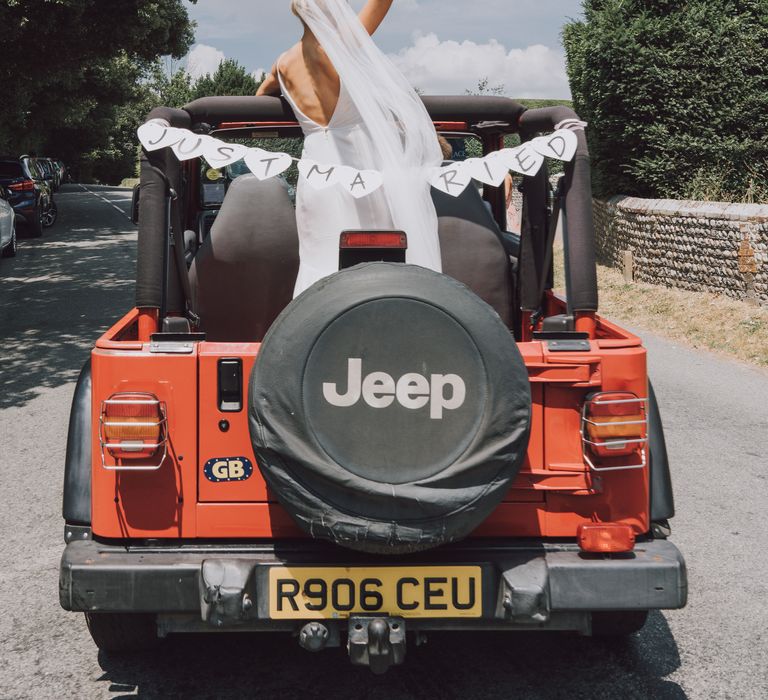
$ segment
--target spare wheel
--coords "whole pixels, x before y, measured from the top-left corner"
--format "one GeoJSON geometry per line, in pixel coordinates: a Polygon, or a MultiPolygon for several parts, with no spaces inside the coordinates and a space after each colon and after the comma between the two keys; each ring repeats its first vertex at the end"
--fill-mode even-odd
{"type": "Polygon", "coordinates": [[[259,467],[278,500],[308,534],[357,550],[393,554],[430,548],[468,536],[501,501],[519,470],[527,448],[531,402],[528,376],[514,339],[493,309],[457,281],[420,267],[386,263],[371,263],[344,270],[319,282],[293,301],[273,324],[262,345],[249,384],[250,431],[259,467]]]}

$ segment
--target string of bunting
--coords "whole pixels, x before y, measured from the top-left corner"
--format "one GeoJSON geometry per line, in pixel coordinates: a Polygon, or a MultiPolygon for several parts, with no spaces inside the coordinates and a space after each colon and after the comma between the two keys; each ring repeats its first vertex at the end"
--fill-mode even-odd
{"type": "MultiPolygon", "coordinates": [[[[280,175],[297,161],[300,177],[309,185],[317,189],[339,186],[356,198],[364,197],[380,188],[384,182],[382,173],[376,170],[362,170],[336,164],[318,163],[312,160],[294,158],[288,154],[223,141],[212,136],[196,134],[186,129],[171,127],[167,121],[155,118],[139,127],[137,134],[143,148],[149,152],[169,147],[180,161],[203,157],[211,167],[222,168],[243,160],[248,169],[261,181],[280,175]]],[[[505,148],[483,157],[453,162],[433,170],[429,180],[432,187],[457,198],[473,180],[496,187],[500,186],[510,171],[529,176],[538,173],[546,157],[563,161],[572,161],[577,148],[577,137],[574,131],[585,128],[586,124],[575,120],[560,123],[553,133],[535,138],[514,148],[505,148]]]]}

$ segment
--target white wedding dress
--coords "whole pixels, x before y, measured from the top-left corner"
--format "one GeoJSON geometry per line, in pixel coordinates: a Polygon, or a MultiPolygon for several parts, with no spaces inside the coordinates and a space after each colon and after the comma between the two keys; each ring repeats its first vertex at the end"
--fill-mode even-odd
{"type": "MultiPolygon", "coordinates": [[[[297,190],[296,211],[300,250],[300,265],[294,293],[295,297],[324,277],[338,270],[340,232],[347,230],[393,229],[394,225],[384,191],[380,189],[358,200],[338,185],[319,190],[300,179],[297,190]]],[[[278,66],[278,75],[283,95],[292,108],[305,136],[302,158],[321,164],[345,165],[358,169],[376,169],[376,155],[372,146],[372,139],[342,83],[337,106],[326,128],[312,120],[301,111],[286,88],[278,66]]]]}
{"type": "Polygon", "coordinates": [[[317,191],[300,176],[297,194],[297,224],[300,242],[300,267],[295,292],[296,296],[320,279],[338,270],[339,236],[344,229],[392,229],[404,231],[408,237],[407,262],[441,272],[442,266],[435,208],[432,202],[429,181],[432,171],[442,163],[442,156],[433,124],[421,100],[403,75],[375,44],[346,0],[303,0],[295,5],[299,15],[316,37],[338,73],[341,85],[338,103],[328,127],[321,126],[302,113],[285,87],[278,65],[277,71],[283,94],[291,105],[305,135],[303,157],[320,165],[346,166],[380,171],[383,181],[382,188],[357,200],[337,184],[317,191]]]}

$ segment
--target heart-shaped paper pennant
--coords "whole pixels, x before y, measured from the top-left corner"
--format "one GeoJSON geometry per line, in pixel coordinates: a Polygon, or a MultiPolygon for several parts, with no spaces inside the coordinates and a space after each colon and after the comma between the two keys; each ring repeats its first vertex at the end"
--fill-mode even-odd
{"type": "Polygon", "coordinates": [[[460,196],[466,188],[471,182],[471,176],[464,162],[457,162],[434,170],[429,183],[435,188],[451,196],[456,197],[460,196]]]}
{"type": "Polygon", "coordinates": [[[242,159],[247,153],[249,149],[242,144],[228,143],[213,138],[205,145],[203,153],[205,159],[211,167],[219,168],[228,166],[242,159]]]}
{"type": "Polygon", "coordinates": [[[561,129],[547,136],[543,136],[533,139],[530,143],[533,148],[539,153],[544,156],[563,161],[571,161],[575,154],[578,144],[578,139],[576,134],[572,131],[568,129],[561,129]]]}
{"type": "Polygon", "coordinates": [[[244,158],[245,164],[254,175],[260,180],[264,180],[279,175],[289,168],[293,160],[290,155],[280,152],[275,153],[256,148],[249,148],[244,158]]]}
{"type": "Polygon", "coordinates": [[[339,166],[319,164],[314,161],[307,159],[301,159],[298,164],[298,170],[304,181],[316,189],[321,190],[325,189],[334,185],[339,181],[339,166]]]}
{"type": "Polygon", "coordinates": [[[493,153],[483,158],[471,158],[464,161],[466,167],[472,178],[485,184],[496,187],[501,185],[509,171],[503,159],[497,157],[497,153],[493,153]]]}
{"type": "Polygon", "coordinates": [[[185,130],[170,127],[166,121],[162,120],[153,120],[144,124],[138,128],[137,133],[140,142],[146,151],[150,152],[171,146],[181,140],[188,132],[185,130]]]}
{"type": "Polygon", "coordinates": [[[515,148],[501,150],[496,157],[500,159],[509,169],[527,176],[533,176],[537,174],[541,167],[544,161],[544,156],[537,152],[528,142],[515,148]]]}
{"type": "Polygon", "coordinates": [[[373,170],[358,170],[354,168],[346,166],[339,168],[339,173],[338,180],[346,192],[358,199],[368,195],[377,190],[383,185],[383,177],[380,172],[373,170]]]}
{"type": "Polygon", "coordinates": [[[172,150],[180,162],[193,159],[203,155],[207,147],[211,146],[210,142],[218,140],[206,135],[197,135],[186,131],[185,137],[172,145],[172,150]]]}

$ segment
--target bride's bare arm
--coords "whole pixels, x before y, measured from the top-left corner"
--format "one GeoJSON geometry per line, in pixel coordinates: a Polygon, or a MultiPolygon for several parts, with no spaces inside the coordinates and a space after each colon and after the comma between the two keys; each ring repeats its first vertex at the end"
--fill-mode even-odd
{"type": "Polygon", "coordinates": [[[359,17],[363,25],[372,36],[383,21],[393,4],[393,0],[369,0],[361,11],[359,17]]]}
{"type": "Polygon", "coordinates": [[[266,75],[263,81],[257,90],[256,96],[271,95],[278,95],[281,93],[281,89],[277,75],[277,68],[275,64],[272,68],[271,72],[266,75]]]}

